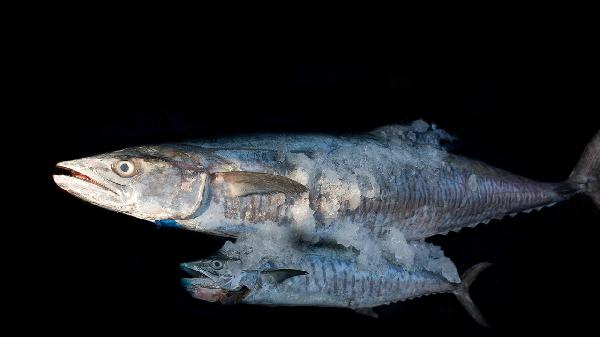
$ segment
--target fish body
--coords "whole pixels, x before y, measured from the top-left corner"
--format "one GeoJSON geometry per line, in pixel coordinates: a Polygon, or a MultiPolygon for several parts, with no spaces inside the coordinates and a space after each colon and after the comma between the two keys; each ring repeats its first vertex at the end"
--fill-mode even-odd
{"type": "Polygon", "coordinates": [[[419,127],[388,126],[367,134],[345,137],[326,135],[259,135],[177,144],[139,147],[57,164],[73,172],[71,176],[57,175],[54,179],[60,187],[81,198],[97,205],[144,219],[196,231],[231,237],[254,231],[259,226],[287,226],[304,235],[336,240],[337,235],[345,226],[358,225],[374,237],[384,238],[393,230],[398,230],[409,240],[417,240],[501,218],[507,215],[552,205],[584,191],[598,200],[598,176],[600,136],[595,136],[570,180],[560,183],[537,182],[479,162],[449,153],[438,144],[435,131],[418,124],[419,127]],[[120,172],[119,162],[131,166],[134,173],[130,178],[120,172]]]}
{"type": "MultiPolygon", "coordinates": [[[[218,301],[226,304],[239,303],[274,306],[316,306],[350,308],[358,311],[413,298],[438,293],[453,293],[464,299],[468,298],[468,286],[480,271],[486,268],[490,264],[481,264],[471,271],[464,274],[462,283],[450,282],[441,275],[423,270],[410,271],[401,266],[391,263],[375,268],[366,268],[348,255],[317,254],[313,252],[295,260],[282,264],[265,262],[254,269],[244,270],[240,273],[235,259],[228,259],[221,256],[212,257],[196,262],[182,264],[183,269],[196,276],[205,276],[197,278],[185,279],[181,282],[194,298],[211,301],[218,301]],[[466,286],[463,280],[468,280],[466,286]]],[[[483,321],[481,315],[473,305],[466,309],[479,320],[483,321]]]]}
{"type": "Polygon", "coordinates": [[[447,281],[444,277],[426,271],[410,272],[402,267],[393,264],[389,264],[380,270],[362,270],[353,260],[342,260],[316,255],[308,255],[306,259],[297,264],[291,264],[288,268],[306,271],[306,275],[296,276],[274,285],[266,281],[267,276],[262,276],[256,284],[248,286],[251,290],[242,302],[251,304],[270,305],[343,307],[350,308],[370,308],[429,294],[453,291],[457,285],[447,281]]]}
{"type": "Polygon", "coordinates": [[[286,195],[282,193],[238,195],[232,196],[229,192],[230,184],[217,173],[211,181],[213,208],[208,208],[209,214],[222,213],[224,218],[215,217],[215,223],[189,220],[181,222],[187,228],[201,228],[205,226],[236,235],[240,234],[229,224],[234,223],[242,232],[258,223],[271,222],[275,223],[314,222],[317,233],[322,237],[335,237],[335,226],[346,223],[359,223],[377,236],[384,237],[393,228],[401,231],[409,241],[420,239],[484,222],[511,214],[550,205],[569,197],[558,191],[560,184],[539,183],[490,166],[480,162],[453,155],[438,147],[426,144],[405,144],[366,138],[344,139],[325,137],[298,137],[270,136],[270,142],[244,139],[233,141],[250,147],[254,144],[260,147],[250,151],[255,155],[261,152],[260,161],[247,154],[242,157],[236,149],[216,151],[220,157],[240,164],[239,170],[245,172],[258,172],[290,178],[306,187],[307,195],[286,195]],[[277,152],[283,147],[289,150],[283,161],[279,161],[277,152]]]}

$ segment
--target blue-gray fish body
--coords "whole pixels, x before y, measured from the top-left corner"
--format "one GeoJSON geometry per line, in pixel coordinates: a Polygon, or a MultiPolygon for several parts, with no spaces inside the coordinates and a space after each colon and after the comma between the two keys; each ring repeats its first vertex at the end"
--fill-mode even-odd
{"type": "Polygon", "coordinates": [[[389,264],[378,270],[360,268],[355,261],[344,259],[338,259],[317,255],[307,255],[306,259],[295,263],[291,263],[287,268],[307,271],[307,275],[300,275],[289,278],[276,285],[263,280],[269,276],[262,276],[262,282],[257,282],[253,288],[249,284],[250,292],[243,302],[252,304],[286,306],[316,306],[358,308],[369,308],[430,294],[448,292],[453,291],[458,284],[448,282],[443,276],[426,271],[408,271],[404,268],[393,264],[389,264]]]}
{"type": "Polygon", "coordinates": [[[468,291],[470,285],[479,273],[491,264],[485,263],[478,264],[463,274],[461,283],[450,282],[442,275],[424,270],[409,270],[392,262],[370,267],[360,265],[352,255],[307,253],[298,258],[281,263],[270,260],[264,261],[254,269],[239,270],[236,260],[219,255],[207,258],[200,261],[181,264],[182,268],[200,278],[184,279],[182,283],[194,298],[210,301],[219,301],[226,304],[242,303],[272,306],[316,306],[349,308],[358,311],[426,295],[451,292],[456,295],[469,313],[481,324],[485,324],[483,318],[471,300],[468,291]]]}
{"type": "MultiPolygon", "coordinates": [[[[231,195],[227,178],[223,179],[217,174],[212,181],[214,213],[222,213],[227,220],[215,225],[217,231],[234,232],[238,229],[246,230],[244,225],[268,222],[313,224],[321,237],[336,237],[336,230],[348,224],[358,224],[379,237],[384,237],[393,229],[400,230],[408,240],[416,240],[473,226],[509,215],[553,205],[585,190],[577,184],[537,182],[485,164],[481,162],[454,155],[433,143],[416,141],[397,135],[398,129],[391,127],[370,135],[344,138],[320,135],[290,136],[278,135],[266,135],[194,144],[202,149],[215,149],[212,153],[236,165],[236,169],[245,172],[259,172],[288,178],[306,187],[307,198],[290,193],[231,195]]],[[[195,221],[184,221],[187,227],[195,221]]]]}
{"type": "Polygon", "coordinates": [[[597,199],[600,136],[596,135],[567,183],[539,183],[484,164],[448,153],[435,142],[436,131],[417,123],[417,127],[389,126],[368,134],[346,137],[323,135],[259,135],[180,144],[139,147],[57,164],[73,172],[71,176],[54,176],[57,184],[71,193],[100,206],[151,221],[224,236],[235,236],[256,230],[257,226],[289,226],[303,234],[335,239],[347,226],[357,226],[379,238],[385,237],[393,230],[399,230],[408,240],[416,240],[484,222],[510,214],[551,205],[583,191],[597,199]]]}

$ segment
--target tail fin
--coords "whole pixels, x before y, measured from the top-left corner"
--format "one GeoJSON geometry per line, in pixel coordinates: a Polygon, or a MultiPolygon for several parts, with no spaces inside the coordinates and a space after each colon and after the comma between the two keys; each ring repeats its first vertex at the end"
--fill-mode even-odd
{"type": "Polygon", "coordinates": [[[600,208],[600,131],[598,131],[586,147],[577,164],[569,177],[568,182],[570,185],[587,194],[594,202],[596,206],[600,208]]]}
{"type": "Polygon", "coordinates": [[[472,300],[469,293],[469,289],[472,283],[477,277],[480,273],[492,265],[491,263],[487,262],[483,262],[473,266],[463,273],[462,278],[461,276],[462,281],[453,292],[456,296],[458,300],[465,309],[471,316],[475,321],[484,327],[489,328],[489,326],[481,313],[472,300]]]}

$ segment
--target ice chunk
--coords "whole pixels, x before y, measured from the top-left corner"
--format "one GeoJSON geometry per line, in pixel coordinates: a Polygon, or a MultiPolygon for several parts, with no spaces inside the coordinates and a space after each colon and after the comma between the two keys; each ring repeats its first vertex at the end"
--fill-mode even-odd
{"type": "Polygon", "coordinates": [[[423,133],[428,131],[430,127],[428,123],[421,119],[420,119],[412,122],[410,126],[414,132],[423,133]]]}
{"type": "Polygon", "coordinates": [[[460,279],[455,265],[449,258],[445,256],[441,248],[432,244],[424,242],[411,242],[415,253],[414,262],[415,269],[423,269],[441,275],[449,281],[455,283],[459,283],[460,279]]]}
{"type": "Polygon", "coordinates": [[[320,197],[318,208],[325,220],[337,218],[339,210],[354,210],[359,206],[361,194],[355,175],[341,175],[337,172],[327,168],[322,168],[316,181],[316,192],[320,197]]]}
{"type": "Polygon", "coordinates": [[[394,256],[395,260],[394,262],[404,266],[408,269],[412,268],[415,254],[413,246],[409,245],[405,238],[404,234],[400,231],[392,227],[385,243],[384,248],[394,256]]]}
{"type": "Polygon", "coordinates": [[[430,125],[421,119],[413,121],[410,125],[390,125],[381,127],[374,130],[370,133],[380,138],[391,141],[398,140],[405,142],[407,141],[419,144],[425,144],[440,147],[441,145],[441,141],[453,141],[454,137],[449,134],[445,131],[437,128],[435,124],[430,125]]]}
{"type": "Polygon", "coordinates": [[[302,153],[286,153],[286,159],[290,169],[288,176],[289,178],[296,181],[301,184],[308,186],[309,182],[314,174],[314,168],[315,164],[314,160],[310,159],[306,154],[302,153]]]}
{"type": "Polygon", "coordinates": [[[306,195],[293,201],[295,202],[290,208],[291,217],[293,221],[290,226],[292,231],[299,236],[301,240],[309,242],[314,242],[318,241],[318,237],[316,234],[316,223],[314,217],[314,211],[310,208],[308,195],[306,195]]]}

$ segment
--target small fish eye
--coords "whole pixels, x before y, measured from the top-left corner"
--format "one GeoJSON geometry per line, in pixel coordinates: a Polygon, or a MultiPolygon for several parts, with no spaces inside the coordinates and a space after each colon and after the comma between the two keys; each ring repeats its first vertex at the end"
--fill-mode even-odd
{"type": "Polygon", "coordinates": [[[219,261],[215,260],[211,262],[211,266],[215,269],[217,269],[217,270],[222,268],[223,267],[223,263],[219,261]]]}
{"type": "Polygon", "coordinates": [[[131,177],[135,175],[136,171],[134,163],[128,160],[122,160],[113,165],[113,171],[122,177],[131,177]]]}

